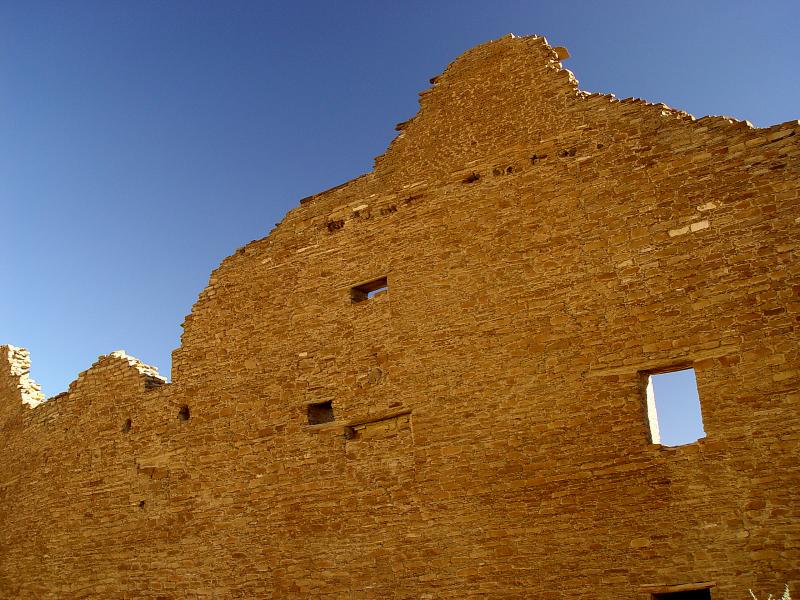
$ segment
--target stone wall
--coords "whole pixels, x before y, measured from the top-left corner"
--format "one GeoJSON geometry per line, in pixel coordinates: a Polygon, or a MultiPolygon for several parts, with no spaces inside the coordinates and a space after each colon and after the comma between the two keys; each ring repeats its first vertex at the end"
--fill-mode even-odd
{"type": "Polygon", "coordinates": [[[371,173],[300,202],[267,237],[244,246],[221,264],[186,319],[169,385],[154,370],[119,352],[102,357],[61,395],[44,402],[28,376],[28,353],[7,346],[0,354],[0,598],[549,598],[650,599],[653,592],[710,586],[713,599],[743,599],[747,589],[776,590],[800,584],[800,405],[799,126],[796,121],[761,130],[725,117],[695,118],[662,105],[583,92],[542,37],[508,37],[472,49],[449,66],[420,97],[420,112],[405,124],[371,173]],[[652,444],[643,389],[647,373],[683,366],[695,368],[707,437],[677,448],[652,444]]]}

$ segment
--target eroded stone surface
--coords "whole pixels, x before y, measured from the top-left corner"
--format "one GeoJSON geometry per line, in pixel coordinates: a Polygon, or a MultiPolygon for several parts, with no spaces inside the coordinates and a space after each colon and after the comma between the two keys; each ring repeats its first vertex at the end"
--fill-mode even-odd
{"type": "Polygon", "coordinates": [[[503,38],[468,51],[421,93],[420,106],[369,174],[302,201],[269,236],[240,248],[217,269],[186,320],[169,385],[152,369],[118,352],[101,358],[61,395],[37,406],[41,394],[28,377],[27,352],[3,346],[0,357],[0,598],[557,598],[644,599],[652,593],[715,581],[714,599],[741,599],[748,588],[773,590],[800,581],[798,376],[798,123],[758,129],[725,117],[694,118],[664,105],[583,92],[543,38],[503,38]],[[671,449],[650,443],[642,373],[680,365],[695,367],[707,438],[671,449]],[[333,420],[308,426],[309,406],[330,402],[333,420]],[[383,276],[389,289],[370,296],[383,276]]]}

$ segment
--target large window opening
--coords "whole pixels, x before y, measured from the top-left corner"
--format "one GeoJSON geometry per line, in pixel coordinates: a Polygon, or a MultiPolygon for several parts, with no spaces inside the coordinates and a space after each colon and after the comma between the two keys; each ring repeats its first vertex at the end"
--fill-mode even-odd
{"type": "Polygon", "coordinates": [[[692,443],[705,436],[700,402],[694,368],[686,368],[667,372],[646,374],[646,402],[652,442],[669,446],[678,446],[692,443]]]}

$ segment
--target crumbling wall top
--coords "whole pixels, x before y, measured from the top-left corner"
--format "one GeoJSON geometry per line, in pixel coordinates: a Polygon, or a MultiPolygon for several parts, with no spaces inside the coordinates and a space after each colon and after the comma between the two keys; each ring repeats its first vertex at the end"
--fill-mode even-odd
{"type": "Polygon", "coordinates": [[[13,401],[32,408],[42,403],[45,399],[39,384],[30,377],[30,354],[26,349],[8,345],[0,345],[0,392],[11,397],[13,401]]]}
{"type": "Polygon", "coordinates": [[[157,368],[146,364],[120,350],[99,357],[90,368],[80,373],[76,379],[70,383],[68,391],[47,399],[41,390],[41,386],[30,377],[30,355],[29,350],[9,345],[1,345],[0,350],[0,397],[5,408],[13,411],[21,407],[35,408],[43,404],[54,402],[62,403],[68,401],[71,396],[80,395],[88,389],[95,388],[101,389],[115,382],[132,379],[139,392],[149,390],[167,383],[166,379],[159,374],[157,368]]]}

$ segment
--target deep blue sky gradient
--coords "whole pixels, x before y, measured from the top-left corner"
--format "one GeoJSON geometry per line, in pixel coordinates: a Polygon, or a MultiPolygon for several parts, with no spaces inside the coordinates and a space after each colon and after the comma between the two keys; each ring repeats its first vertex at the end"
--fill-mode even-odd
{"type": "Polygon", "coordinates": [[[416,114],[418,93],[457,56],[475,44],[507,34],[544,34],[553,45],[566,45],[574,57],[566,62],[585,90],[640,97],[701,115],[728,114],[764,126],[800,117],[800,78],[798,74],[800,1],[547,2],[497,1],[312,2],[224,1],[95,1],[48,2],[0,0],[0,341],[31,349],[34,375],[48,396],[60,392],[101,354],[122,348],[169,375],[171,350],[179,345],[180,324],[220,260],[248,241],[262,237],[302,198],[367,172],[395,134],[394,125],[416,114]]]}

